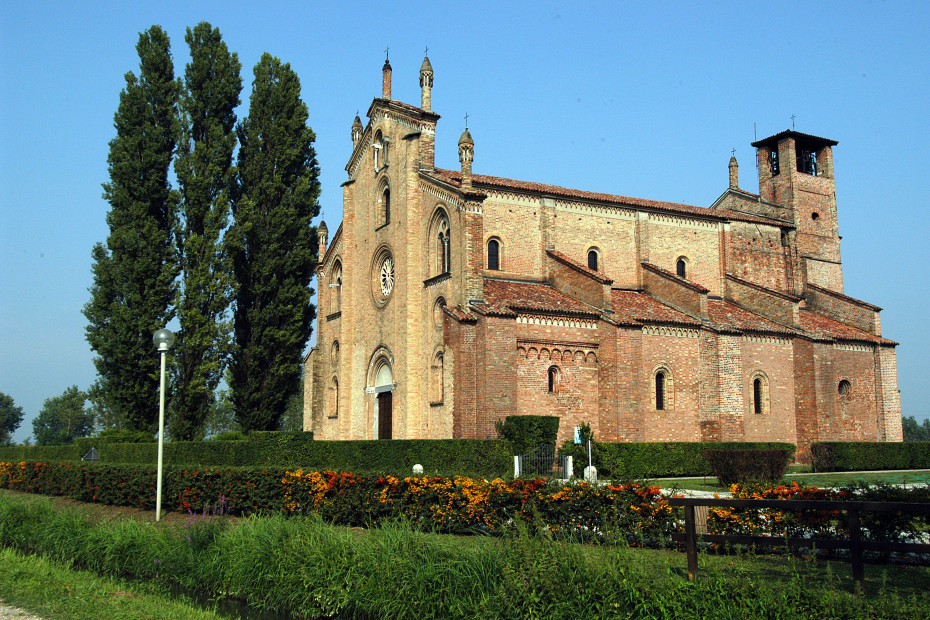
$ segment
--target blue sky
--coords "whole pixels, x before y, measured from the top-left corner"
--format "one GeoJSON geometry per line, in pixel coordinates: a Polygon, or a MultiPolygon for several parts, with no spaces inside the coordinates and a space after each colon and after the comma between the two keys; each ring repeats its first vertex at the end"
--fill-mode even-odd
{"type": "Polygon", "coordinates": [[[247,102],[254,65],[265,50],[291,64],[301,78],[322,173],[322,215],[333,232],[341,218],[341,189],[350,148],[350,125],[357,110],[363,117],[373,97],[379,96],[384,49],[389,46],[395,99],[419,105],[418,71],[426,45],[435,71],[433,110],[440,114],[436,148],[437,166],[457,168],[456,144],[467,112],[475,147],[474,172],[609,193],[709,206],[727,186],[727,164],[733,148],[740,163],[741,188],[758,191],[752,141],[792,127],[840,142],[834,151],[846,294],[882,306],[883,335],[899,342],[898,369],[904,414],[930,418],[930,383],[923,378],[930,348],[927,242],[930,225],[925,152],[930,138],[930,9],[925,2],[759,3],[655,2],[407,3],[381,2],[5,2],[0,9],[0,390],[25,409],[26,419],[14,439],[25,440],[44,401],[74,384],[87,389],[95,375],[81,308],[89,298],[91,247],[108,235],[100,184],[107,180],[107,144],[114,134],[112,122],[126,71],[139,71],[134,47],[140,31],[160,23],[172,39],[177,75],[188,61],[184,30],[205,19],[218,28],[242,62],[247,102]]]}

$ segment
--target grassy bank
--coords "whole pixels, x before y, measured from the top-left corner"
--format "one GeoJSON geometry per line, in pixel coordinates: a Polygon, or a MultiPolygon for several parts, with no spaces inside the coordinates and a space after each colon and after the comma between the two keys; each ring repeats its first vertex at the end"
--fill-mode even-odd
{"type": "Polygon", "coordinates": [[[701,556],[701,579],[691,584],[684,575],[685,559],[679,552],[557,543],[528,533],[500,538],[443,536],[413,531],[400,523],[370,531],[332,527],[317,519],[272,517],[173,525],[91,518],[78,509],[59,509],[46,499],[20,496],[0,492],[0,545],[39,552],[50,558],[71,559],[74,567],[148,582],[153,588],[195,590],[206,596],[233,596],[249,601],[254,608],[271,609],[295,615],[355,618],[576,618],[582,609],[586,617],[666,618],[671,617],[744,618],[849,617],[920,617],[930,605],[930,568],[893,566],[867,568],[866,596],[854,595],[848,565],[775,556],[701,556]]]}
{"type": "Polygon", "coordinates": [[[216,614],[203,610],[192,604],[166,597],[156,589],[139,583],[129,583],[73,569],[66,564],[62,564],[32,555],[28,556],[8,548],[0,548],[0,596],[7,604],[26,609],[45,618],[106,618],[110,620],[137,620],[157,618],[165,620],[207,620],[219,618],[216,614]]]}

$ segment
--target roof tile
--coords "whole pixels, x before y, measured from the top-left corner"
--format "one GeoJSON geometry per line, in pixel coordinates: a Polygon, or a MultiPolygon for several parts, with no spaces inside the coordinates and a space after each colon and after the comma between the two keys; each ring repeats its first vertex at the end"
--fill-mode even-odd
{"type": "Polygon", "coordinates": [[[558,314],[570,314],[599,315],[596,309],[556,290],[546,283],[502,280],[486,278],[484,282],[484,291],[485,309],[488,314],[503,316],[515,316],[518,311],[525,311],[558,314]]]}
{"type": "MultiPolygon", "coordinates": [[[[688,214],[712,219],[745,221],[771,225],[781,225],[779,221],[761,217],[734,212],[669,202],[643,199],[611,194],[592,192],[567,188],[558,186],[475,174],[472,178],[473,185],[488,188],[499,188],[534,193],[539,193],[613,204],[619,207],[639,207],[661,211],[688,214]]],[[[461,187],[461,172],[435,168],[429,171],[422,171],[426,175],[456,187],[461,187]]]]}

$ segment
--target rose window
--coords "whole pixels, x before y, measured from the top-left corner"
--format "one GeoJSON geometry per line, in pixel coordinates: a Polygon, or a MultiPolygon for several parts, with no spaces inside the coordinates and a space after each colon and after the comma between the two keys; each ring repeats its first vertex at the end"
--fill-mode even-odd
{"type": "Polygon", "coordinates": [[[394,266],[392,258],[389,256],[382,261],[380,269],[380,284],[381,292],[384,297],[388,297],[392,293],[394,282],[394,266]]]}

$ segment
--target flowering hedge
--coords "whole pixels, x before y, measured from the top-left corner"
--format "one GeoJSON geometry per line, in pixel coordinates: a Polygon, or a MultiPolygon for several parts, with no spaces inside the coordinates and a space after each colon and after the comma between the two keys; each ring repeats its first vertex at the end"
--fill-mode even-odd
{"type": "MultiPolygon", "coordinates": [[[[733,534],[828,538],[846,538],[849,534],[845,512],[838,510],[807,510],[755,509],[719,507],[709,509],[708,532],[714,534],[733,534]]],[[[801,486],[795,482],[779,485],[759,483],[735,484],[730,487],[733,499],[870,501],[875,502],[930,502],[930,487],[905,488],[888,485],[876,485],[854,484],[843,488],[829,489],[801,486]]],[[[922,537],[930,524],[930,515],[925,515],[885,512],[860,512],[860,521],[864,540],[900,541],[922,537]]]]}
{"type": "MultiPolygon", "coordinates": [[[[364,476],[341,472],[246,468],[232,469],[166,469],[162,505],[168,511],[199,511],[214,505],[222,495],[232,514],[281,511],[287,514],[319,514],[326,520],[335,524],[365,526],[401,517],[421,528],[447,533],[499,532],[508,528],[527,527],[559,537],[620,536],[636,540],[665,538],[675,527],[672,511],[657,487],[632,483],[594,488],[586,483],[558,486],[540,480],[485,480],[462,477],[420,477],[364,476]]],[[[155,472],[152,467],[33,462],[0,462],[0,488],[50,495],[61,495],[88,502],[155,508],[155,472]]]]}
{"type": "MultiPolygon", "coordinates": [[[[671,509],[659,487],[635,483],[595,486],[584,483],[558,485],[540,480],[486,480],[461,477],[419,477],[366,476],[343,472],[292,470],[277,468],[168,468],[165,472],[162,503],[165,510],[180,512],[209,510],[222,496],[233,515],[280,512],[293,515],[318,513],[329,523],[364,527],[403,517],[416,527],[446,533],[495,532],[522,527],[558,538],[614,540],[621,538],[633,543],[662,541],[680,528],[680,516],[671,509]]],[[[81,501],[153,509],[155,502],[155,470],[151,467],[38,462],[0,462],[0,488],[50,495],[67,496],[81,501]]],[[[838,510],[800,511],[711,508],[708,523],[710,533],[835,537],[846,536],[846,520],[838,510]]],[[[750,499],[798,499],[930,502],[930,488],[908,489],[889,486],[856,486],[834,489],[756,483],[731,486],[732,497],[750,499]]],[[[859,517],[867,540],[899,540],[920,536],[930,525],[930,516],[863,512],[859,517]]]]}
{"type": "Polygon", "coordinates": [[[401,516],[418,525],[445,532],[497,532],[523,524],[559,537],[624,536],[663,538],[675,528],[671,509],[657,487],[631,483],[597,488],[585,483],[562,486],[548,485],[542,479],[505,481],[498,479],[487,481],[461,477],[361,477],[343,473],[298,470],[286,473],[282,481],[286,490],[284,508],[289,513],[319,512],[327,521],[352,525],[372,523],[401,516]]]}

